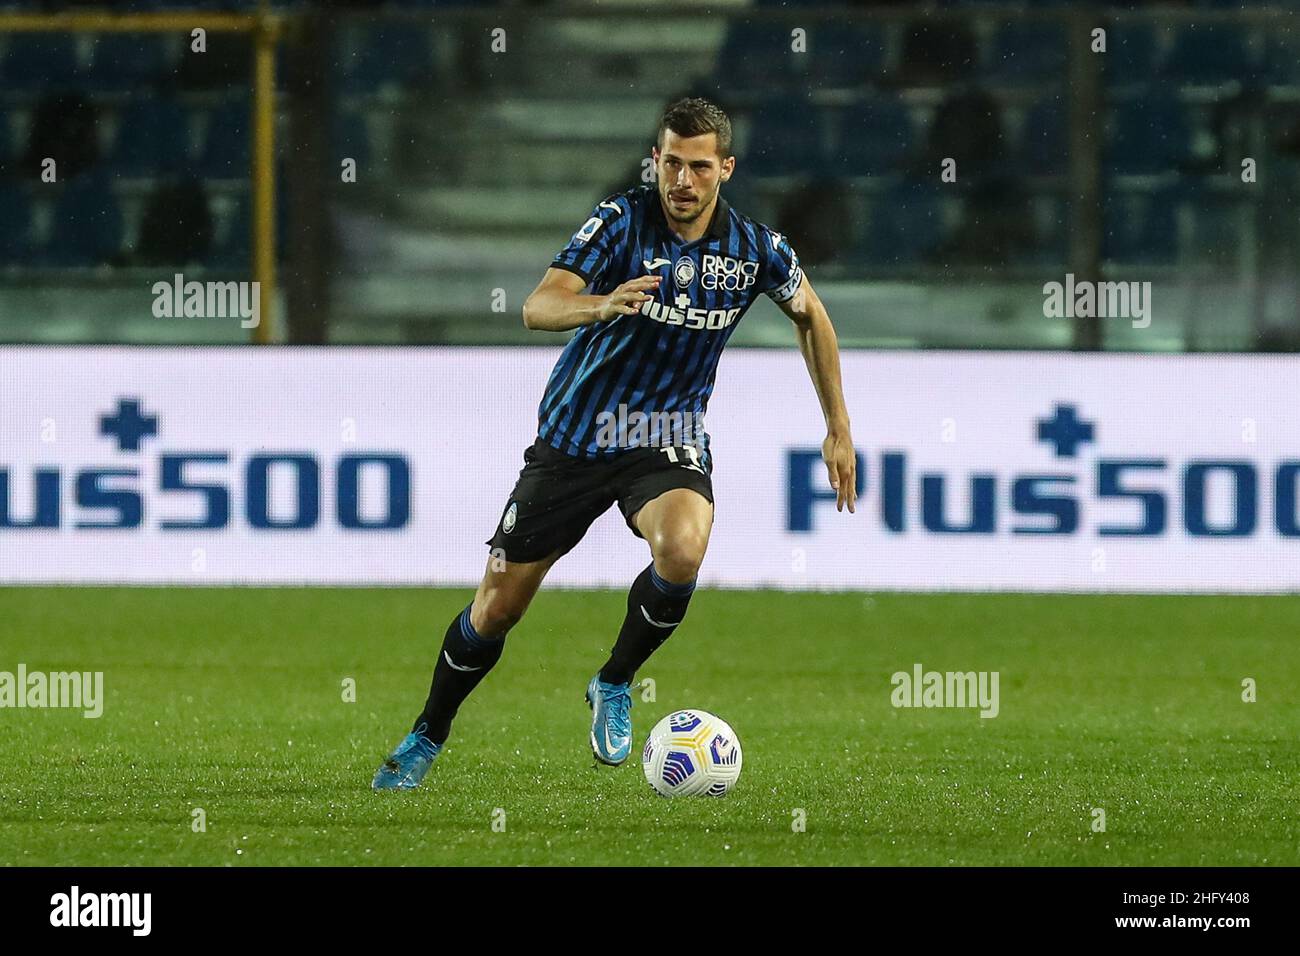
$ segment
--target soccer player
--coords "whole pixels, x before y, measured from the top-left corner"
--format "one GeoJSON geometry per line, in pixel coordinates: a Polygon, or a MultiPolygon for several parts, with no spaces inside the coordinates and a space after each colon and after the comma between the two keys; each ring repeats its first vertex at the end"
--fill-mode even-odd
{"type": "Polygon", "coordinates": [[[580,541],[593,521],[617,502],[631,532],[648,543],[653,560],[630,585],[626,614],[609,657],[589,683],[585,694],[592,711],[590,744],[597,761],[616,766],[627,759],[632,743],[630,686],[639,668],[683,621],[713,524],[712,459],[700,421],[711,393],[720,354],[740,318],[760,294],[767,294],[791,319],[828,428],[822,448],[838,510],[855,510],[855,455],[843,396],[836,334],[786,237],[732,210],[718,193],[735,169],[730,121],[719,106],[693,97],[670,104],[662,116],[653,156],[658,184],[634,188],[601,201],[559,254],[522,307],[526,328],[551,332],[575,331],[555,365],[540,404],[538,433],[492,539],[489,563],[472,602],[449,624],[423,712],[373,778],[374,789],[416,788],[444,746],[457,710],[501,657],[506,635],[522,617],[552,564],[580,541]]]}

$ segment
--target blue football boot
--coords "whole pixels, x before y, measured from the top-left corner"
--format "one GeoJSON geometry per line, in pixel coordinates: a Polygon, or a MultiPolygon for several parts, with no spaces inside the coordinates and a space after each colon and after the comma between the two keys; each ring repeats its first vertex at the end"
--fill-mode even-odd
{"type": "Polygon", "coordinates": [[[586,692],[586,699],[593,713],[590,741],[593,753],[597,760],[608,765],[618,765],[624,762],[630,754],[632,742],[632,729],[630,717],[631,697],[629,685],[625,683],[615,684],[602,682],[597,674],[591,679],[586,692]]]}
{"type": "Polygon", "coordinates": [[[412,732],[405,737],[376,772],[372,781],[372,790],[409,790],[418,787],[428,771],[432,763],[442,750],[442,746],[434,744],[418,732],[412,732]]]}

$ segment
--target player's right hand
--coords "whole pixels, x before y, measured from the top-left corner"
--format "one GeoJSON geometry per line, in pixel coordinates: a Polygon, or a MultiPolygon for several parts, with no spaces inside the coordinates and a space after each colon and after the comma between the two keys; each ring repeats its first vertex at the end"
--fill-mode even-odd
{"type": "Polygon", "coordinates": [[[631,315],[639,312],[642,303],[652,298],[651,292],[658,289],[662,277],[647,275],[630,280],[620,285],[605,297],[598,314],[599,321],[609,321],[623,315],[631,315]]]}

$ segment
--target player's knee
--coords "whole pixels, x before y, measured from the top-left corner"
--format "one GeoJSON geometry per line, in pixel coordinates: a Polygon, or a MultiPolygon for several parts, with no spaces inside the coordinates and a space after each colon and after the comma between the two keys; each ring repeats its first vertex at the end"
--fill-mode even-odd
{"type": "Polygon", "coordinates": [[[471,611],[471,623],[478,633],[486,637],[502,637],[520,621],[529,603],[498,588],[476,596],[471,611]]]}
{"type": "Polygon", "coordinates": [[[661,537],[654,551],[654,558],[657,572],[667,580],[675,582],[685,582],[694,579],[703,561],[707,547],[708,535],[702,532],[690,530],[678,532],[661,537]]]}

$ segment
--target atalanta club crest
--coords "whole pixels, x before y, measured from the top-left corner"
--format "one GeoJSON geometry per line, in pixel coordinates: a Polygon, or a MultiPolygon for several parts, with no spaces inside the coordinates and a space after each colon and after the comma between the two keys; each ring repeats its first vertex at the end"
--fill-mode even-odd
{"type": "Polygon", "coordinates": [[[502,528],[504,533],[508,534],[512,532],[515,526],[517,517],[517,503],[511,502],[505,513],[502,523],[502,528]]]}
{"type": "Polygon", "coordinates": [[[685,288],[689,286],[694,279],[696,271],[693,260],[687,257],[682,257],[676,263],[673,270],[676,283],[679,288],[685,288]]]}

